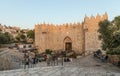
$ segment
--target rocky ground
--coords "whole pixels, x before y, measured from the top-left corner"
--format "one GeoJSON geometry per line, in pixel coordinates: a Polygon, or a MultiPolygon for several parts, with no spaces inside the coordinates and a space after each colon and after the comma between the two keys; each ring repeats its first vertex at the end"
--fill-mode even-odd
{"type": "Polygon", "coordinates": [[[100,59],[95,58],[92,55],[86,56],[79,59],[73,59],[73,61],[71,62],[65,62],[63,66],[62,66],[60,62],[58,66],[47,66],[45,62],[43,62],[39,63],[32,68],[23,69],[21,66],[22,69],[7,71],[2,71],[0,72],[0,76],[120,76],[120,68],[117,67],[113,65],[108,63],[104,63],[99,60],[100,59]]]}
{"type": "Polygon", "coordinates": [[[1,48],[0,50],[2,50],[0,53],[0,63],[1,67],[0,65],[0,70],[4,70],[15,69],[19,68],[23,58],[23,53],[21,53],[16,49],[15,49],[1,48]],[[8,66],[9,64],[9,68],[8,66]]]}

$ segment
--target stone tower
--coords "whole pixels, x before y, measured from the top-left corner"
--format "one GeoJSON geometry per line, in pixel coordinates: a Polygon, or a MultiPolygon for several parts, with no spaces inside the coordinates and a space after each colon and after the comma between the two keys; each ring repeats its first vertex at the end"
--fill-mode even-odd
{"type": "Polygon", "coordinates": [[[98,13],[96,17],[93,16],[89,17],[85,16],[84,21],[81,23],[68,23],[59,25],[49,24],[44,23],[35,25],[35,45],[38,46],[39,50],[39,52],[43,52],[47,49],[50,49],[55,51],[60,50],[73,50],[77,53],[80,54],[86,52],[84,53],[91,52],[95,51],[101,47],[101,41],[98,40],[98,37],[99,33],[97,31],[99,27],[99,25],[98,25],[100,21],[107,20],[108,18],[108,16],[106,12],[103,16],[100,16],[98,13]]]}

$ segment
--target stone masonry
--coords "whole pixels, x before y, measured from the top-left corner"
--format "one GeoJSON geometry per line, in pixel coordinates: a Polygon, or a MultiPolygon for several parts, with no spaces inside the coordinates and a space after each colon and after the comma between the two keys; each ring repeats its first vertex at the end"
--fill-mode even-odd
{"type": "Polygon", "coordinates": [[[85,16],[84,21],[81,23],[76,23],[72,24],[72,23],[67,24],[69,23],[59,25],[49,24],[44,23],[35,25],[35,45],[38,47],[39,51],[39,52],[43,52],[47,49],[56,50],[73,50],[77,53],[80,54],[84,52],[91,52],[96,50],[100,48],[101,46],[101,42],[98,38],[98,34],[99,34],[97,31],[99,27],[99,25],[98,25],[100,21],[107,20],[108,18],[108,16],[106,12],[103,16],[100,16],[99,14],[95,17],[93,16],[89,17],[85,16]]]}

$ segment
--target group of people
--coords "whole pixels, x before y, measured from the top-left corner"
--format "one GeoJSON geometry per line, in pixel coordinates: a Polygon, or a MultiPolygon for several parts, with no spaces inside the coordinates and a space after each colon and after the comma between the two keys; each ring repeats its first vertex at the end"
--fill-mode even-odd
{"type": "Polygon", "coordinates": [[[107,62],[108,59],[108,55],[107,55],[102,54],[102,52],[99,48],[95,53],[94,51],[94,57],[99,57],[97,58],[101,59],[102,62],[107,62]]]}
{"type": "Polygon", "coordinates": [[[47,57],[46,62],[48,66],[53,65],[58,65],[58,59],[56,55],[52,55],[48,54],[47,57]]]}
{"type": "MultiPolygon", "coordinates": [[[[63,53],[59,54],[59,55],[53,52],[50,54],[46,54],[45,60],[47,65],[47,66],[51,66],[60,65],[58,64],[63,65],[63,62],[69,62],[73,60],[66,57],[65,56],[63,53]]],[[[28,68],[33,67],[40,61],[41,62],[39,59],[40,59],[38,55],[37,57],[37,55],[35,52],[35,56],[31,58],[32,57],[30,57],[28,52],[24,53],[24,68],[27,68],[28,65],[28,68]]]]}
{"type": "Polygon", "coordinates": [[[38,59],[36,55],[34,57],[30,58],[29,53],[25,52],[27,53],[24,53],[24,67],[25,69],[27,65],[29,69],[31,63],[31,67],[34,67],[35,64],[38,63],[38,59]]]}
{"type": "Polygon", "coordinates": [[[58,56],[57,54],[53,52],[52,54],[47,54],[47,57],[46,62],[48,66],[53,65],[54,65],[54,66],[59,64],[62,65],[63,65],[64,62],[72,62],[72,58],[67,57],[62,51],[58,56]]]}

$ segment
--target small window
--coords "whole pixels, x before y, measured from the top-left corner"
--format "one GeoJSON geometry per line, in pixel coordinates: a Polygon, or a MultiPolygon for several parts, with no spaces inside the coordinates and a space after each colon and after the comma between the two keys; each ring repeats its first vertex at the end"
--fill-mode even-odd
{"type": "Polygon", "coordinates": [[[42,32],[42,34],[46,34],[48,32],[42,32]]]}

